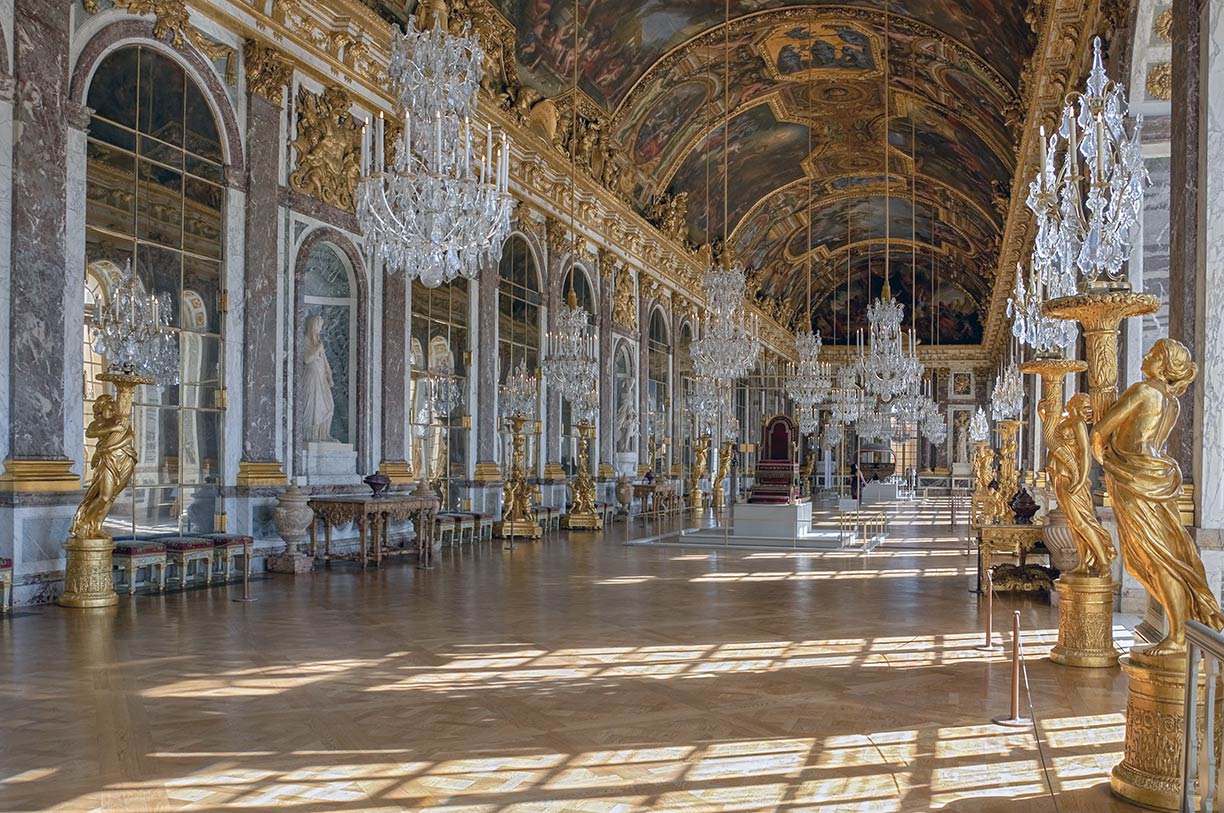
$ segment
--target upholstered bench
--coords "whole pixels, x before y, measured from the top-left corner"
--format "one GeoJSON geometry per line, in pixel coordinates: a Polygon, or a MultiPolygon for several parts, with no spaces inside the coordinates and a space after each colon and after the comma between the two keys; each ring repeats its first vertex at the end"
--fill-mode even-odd
{"type": "Polygon", "coordinates": [[[602,518],[606,527],[613,522],[617,509],[616,503],[607,502],[595,502],[596,511],[602,518]]]}
{"type": "Polygon", "coordinates": [[[443,546],[449,543],[453,544],[457,524],[455,520],[451,515],[439,514],[435,518],[436,538],[438,547],[443,546]]]}
{"type": "Polygon", "coordinates": [[[472,541],[476,525],[473,515],[461,512],[445,512],[438,515],[439,519],[445,518],[455,524],[451,531],[451,543],[462,543],[466,533],[467,541],[472,541]]]}
{"type": "Polygon", "coordinates": [[[201,537],[185,537],[175,535],[153,538],[166,545],[167,567],[172,568],[166,582],[176,582],[179,588],[185,587],[189,579],[198,585],[202,580],[205,585],[210,585],[212,581],[212,568],[215,555],[213,539],[201,537]],[[191,576],[191,566],[192,562],[197,562],[194,579],[191,576]]]}
{"type": "Polygon", "coordinates": [[[476,524],[476,536],[477,540],[482,540],[487,539],[491,541],[493,536],[493,528],[495,523],[495,519],[492,515],[476,513],[472,515],[476,524]]]}
{"type": "Polygon", "coordinates": [[[0,558],[0,613],[6,613],[11,609],[12,595],[13,561],[7,558],[0,558]]]}
{"type": "Polygon", "coordinates": [[[144,582],[146,586],[159,592],[165,589],[167,554],[166,545],[159,541],[145,541],[128,538],[116,539],[112,557],[113,567],[119,570],[124,576],[123,585],[116,583],[116,589],[125,586],[129,595],[135,593],[139,579],[140,568],[148,568],[147,576],[144,582]]]}
{"type": "Polygon", "coordinates": [[[213,542],[214,557],[213,562],[215,570],[214,575],[218,576],[223,581],[229,581],[233,579],[241,580],[243,571],[238,568],[238,560],[241,556],[244,561],[243,568],[247,567],[245,560],[249,550],[253,550],[253,537],[244,535],[236,535],[220,533],[204,535],[213,542]]]}

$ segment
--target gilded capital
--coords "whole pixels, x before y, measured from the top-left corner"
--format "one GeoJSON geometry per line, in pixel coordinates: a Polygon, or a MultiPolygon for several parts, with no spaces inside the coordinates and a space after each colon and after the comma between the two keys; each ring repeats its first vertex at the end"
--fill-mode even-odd
{"type": "Polygon", "coordinates": [[[243,53],[246,70],[247,91],[257,94],[278,106],[283,102],[283,89],[291,80],[293,69],[292,64],[276,49],[254,40],[247,40],[244,45],[243,53]]]}

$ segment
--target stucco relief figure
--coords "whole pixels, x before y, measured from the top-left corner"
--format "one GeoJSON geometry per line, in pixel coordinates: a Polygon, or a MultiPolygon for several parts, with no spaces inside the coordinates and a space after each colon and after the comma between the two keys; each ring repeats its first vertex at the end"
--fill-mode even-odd
{"type": "Polygon", "coordinates": [[[1151,657],[1184,654],[1186,620],[1196,620],[1215,629],[1224,628],[1224,617],[1209,586],[1197,547],[1181,523],[1177,502],[1182,490],[1182,476],[1177,462],[1165,453],[1165,443],[1181,411],[1178,399],[1197,375],[1197,365],[1191,361],[1188,350],[1179,342],[1166,338],[1158,340],[1141,363],[1144,380],[1129,387],[1098,421],[1091,435],[1092,452],[1103,468],[1118,525],[1118,534],[1125,567],[1163,607],[1169,628],[1167,637],[1143,651],[1151,657]]]}
{"type": "Polygon", "coordinates": [[[1047,416],[1044,402],[1038,406],[1042,422],[1057,420],[1052,435],[1046,466],[1059,506],[1066,515],[1070,532],[1080,557],[1080,565],[1071,573],[1079,575],[1100,576],[1108,574],[1110,564],[1116,555],[1110,536],[1097,519],[1092,500],[1090,473],[1091,455],[1088,424],[1092,419],[1090,397],[1085,393],[1078,393],[1066,404],[1066,413],[1059,419],[1047,416]]]}
{"type": "Polygon", "coordinates": [[[130,483],[137,460],[130,420],[122,414],[113,396],[105,393],[94,402],[93,419],[86,429],[86,436],[98,440],[91,462],[94,474],[73,519],[71,533],[79,539],[89,539],[103,536],[101,528],[114,502],[130,483]]]}
{"type": "Polygon", "coordinates": [[[634,388],[631,381],[623,381],[618,394],[617,413],[617,452],[630,452],[634,450],[638,427],[637,412],[635,405],[635,397],[634,388]]]}
{"type": "Polygon", "coordinates": [[[298,95],[297,137],[292,143],[297,155],[295,170],[290,174],[290,184],[295,190],[314,197],[333,207],[349,211],[354,210],[354,195],[360,174],[360,132],[348,110],[350,101],[339,87],[329,87],[319,96],[302,88],[298,95]]]}
{"type": "Polygon", "coordinates": [[[310,315],[306,321],[303,348],[302,401],[302,423],[306,442],[338,442],[331,434],[331,427],[334,411],[333,376],[322,338],[322,316],[310,315]]]}

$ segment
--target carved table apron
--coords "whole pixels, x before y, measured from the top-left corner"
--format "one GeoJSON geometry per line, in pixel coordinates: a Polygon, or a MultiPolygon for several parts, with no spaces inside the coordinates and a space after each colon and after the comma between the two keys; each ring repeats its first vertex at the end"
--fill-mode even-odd
{"type": "Polygon", "coordinates": [[[354,558],[350,556],[332,555],[331,550],[332,527],[356,521],[359,527],[360,543],[357,558],[362,567],[366,567],[371,554],[376,566],[380,564],[384,549],[389,553],[401,553],[405,551],[386,548],[389,537],[389,520],[401,521],[412,519],[416,528],[416,548],[419,560],[425,564],[431,558],[436,516],[439,504],[437,499],[406,495],[390,494],[378,497],[358,495],[316,496],[307,501],[315,516],[310,529],[312,555],[319,557],[317,546],[317,527],[322,522],[324,529],[324,560],[354,558]]]}

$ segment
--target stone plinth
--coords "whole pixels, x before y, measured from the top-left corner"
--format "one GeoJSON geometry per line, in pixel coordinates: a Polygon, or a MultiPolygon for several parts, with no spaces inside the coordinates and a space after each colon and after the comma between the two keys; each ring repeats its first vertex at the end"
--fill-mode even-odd
{"type": "Polygon", "coordinates": [[[733,524],[730,535],[757,538],[791,539],[808,534],[811,529],[812,506],[809,500],[791,504],[737,504],[732,507],[733,524]]]}

